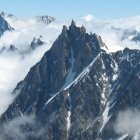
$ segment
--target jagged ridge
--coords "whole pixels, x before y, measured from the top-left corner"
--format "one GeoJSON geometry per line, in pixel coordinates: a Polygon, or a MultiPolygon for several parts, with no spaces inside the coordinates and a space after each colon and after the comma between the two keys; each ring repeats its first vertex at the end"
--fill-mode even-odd
{"type": "MultiPolygon", "coordinates": [[[[90,140],[102,138],[104,140],[120,137],[116,133],[113,127],[113,122],[114,122],[118,112],[128,107],[134,106],[134,107],[139,105],[138,100],[140,98],[134,98],[135,104],[129,101],[133,101],[132,95],[138,97],[138,88],[134,88],[139,82],[139,64],[140,52],[137,50],[131,50],[127,49],[111,54],[105,51],[106,50],[106,46],[98,35],[94,34],[89,35],[84,27],[77,27],[73,20],[69,28],[69,29],[64,25],[62,32],[49,51],[45,53],[41,61],[31,68],[28,74],[23,81],[18,84],[13,93],[19,94],[14,101],[9,107],[7,111],[1,116],[1,123],[4,125],[10,121],[19,117],[34,115],[35,117],[35,122],[30,124],[31,123],[22,124],[18,127],[24,128],[22,132],[24,133],[24,139],[45,140],[43,139],[71,140],[75,139],[84,140],[90,140]],[[132,77],[135,77],[133,81],[131,81],[132,77]],[[129,84],[129,89],[125,87],[129,84]],[[119,104],[121,100],[123,104],[119,104]],[[41,132],[38,130],[43,129],[41,132]]],[[[6,139],[16,139],[10,133],[3,137],[6,139]]],[[[20,139],[20,135],[16,137],[20,139]]]]}

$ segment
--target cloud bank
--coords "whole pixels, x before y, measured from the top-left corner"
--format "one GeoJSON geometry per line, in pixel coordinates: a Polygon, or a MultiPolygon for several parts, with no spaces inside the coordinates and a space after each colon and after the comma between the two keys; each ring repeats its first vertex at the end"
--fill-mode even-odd
{"type": "Polygon", "coordinates": [[[17,118],[11,121],[4,124],[2,128],[2,126],[0,126],[0,140],[4,140],[8,139],[15,140],[25,140],[29,137],[31,136],[32,137],[36,136],[36,137],[40,135],[41,131],[42,130],[37,130],[39,129],[39,125],[38,124],[36,120],[35,122],[35,118],[34,115],[29,115],[27,116],[17,117],[17,118]]]}
{"type": "Polygon", "coordinates": [[[127,134],[131,136],[134,136],[136,133],[137,132],[140,130],[140,120],[139,122],[140,116],[140,111],[134,109],[130,109],[119,113],[116,121],[115,128],[115,129],[118,134],[123,134],[121,135],[127,134]]]}
{"type": "Polygon", "coordinates": [[[133,17],[121,19],[108,20],[104,20],[98,19],[96,17],[89,15],[87,15],[81,20],[77,22],[79,26],[84,25],[89,33],[91,32],[96,33],[101,36],[103,40],[108,47],[110,52],[116,52],[114,51],[125,49],[123,48],[127,47],[131,49],[140,49],[140,44],[138,41],[137,43],[129,39],[135,34],[140,34],[140,16],[133,17]]]}

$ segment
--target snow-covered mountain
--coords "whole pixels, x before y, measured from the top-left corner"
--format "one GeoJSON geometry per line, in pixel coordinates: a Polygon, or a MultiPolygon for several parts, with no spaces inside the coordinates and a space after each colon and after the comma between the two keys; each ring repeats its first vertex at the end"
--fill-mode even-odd
{"type": "Polygon", "coordinates": [[[73,20],[69,27],[69,21],[58,21],[49,16],[38,16],[19,19],[13,15],[2,12],[0,15],[5,22],[14,30],[6,30],[0,38],[0,112],[1,118],[0,139],[5,140],[14,139],[23,140],[30,139],[37,140],[52,139],[71,140],[75,139],[82,140],[139,140],[140,125],[139,120],[140,115],[139,110],[139,67],[140,53],[139,49],[140,45],[139,41],[140,17],[134,17],[126,19],[112,20],[101,20],[89,15],[77,21],[78,28],[73,20]],[[21,82],[17,85],[20,80],[21,82]]]}
{"type": "Polygon", "coordinates": [[[39,16],[34,16],[23,19],[20,19],[15,16],[12,14],[8,14],[2,11],[0,14],[3,18],[12,24],[13,23],[14,25],[14,22],[22,21],[23,22],[28,22],[28,20],[34,20],[36,22],[42,23],[47,25],[53,22],[54,20],[55,22],[55,18],[47,15],[39,16]]]}
{"type": "Polygon", "coordinates": [[[56,19],[53,17],[51,17],[47,15],[45,16],[44,14],[43,16],[39,16],[35,17],[38,22],[42,22],[46,24],[48,24],[54,21],[56,19]]]}
{"type": "MultiPolygon", "coordinates": [[[[24,19],[20,19],[15,16],[11,14],[6,14],[5,12],[1,12],[0,15],[0,37],[1,35],[0,42],[0,52],[3,52],[3,50],[8,50],[9,48],[9,46],[13,45],[22,53],[27,52],[32,46],[34,42],[35,41],[42,42],[42,45],[50,41],[48,37],[47,39],[46,36],[46,31],[48,27],[47,26],[55,20],[53,17],[47,16],[41,16],[29,17],[24,19]],[[40,38],[33,40],[34,37],[34,39],[38,37],[39,36],[40,36],[40,38]],[[44,38],[39,35],[42,34],[43,34],[44,38]]],[[[41,44],[34,44],[34,47],[36,47],[40,45],[41,44]]]]}
{"type": "Polygon", "coordinates": [[[49,41],[49,37],[47,40],[46,36],[47,32],[46,31],[48,27],[47,27],[50,23],[54,22],[55,19],[49,16],[41,16],[29,17],[22,19],[18,18],[15,16],[11,14],[7,14],[3,12],[1,12],[0,15],[0,35],[4,35],[0,38],[0,50],[4,47],[6,47],[8,49],[10,45],[14,45],[15,47],[19,49],[19,51],[23,52],[27,50],[30,48],[30,44],[32,40],[34,37],[36,38],[42,34],[44,37],[44,41],[45,39],[47,43],[49,41]],[[6,31],[11,31],[9,32],[4,32],[6,31]],[[23,48],[24,46],[24,50],[23,48]],[[26,47],[26,50],[25,49],[26,47]]]}
{"type": "Polygon", "coordinates": [[[139,104],[140,95],[139,91],[140,77],[140,51],[127,48],[123,50],[112,53],[109,53],[107,47],[100,37],[96,34],[90,33],[92,34],[87,33],[85,27],[77,27],[74,20],[68,28],[64,25],[61,33],[53,44],[50,50],[46,52],[40,61],[31,68],[24,80],[20,81],[12,93],[16,97],[12,103],[2,115],[0,119],[1,125],[1,137],[5,140],[12,140],[16,139],[23,140],[29,139],[38,140],[45,140],[43,139],[52,140],[75,140],[73,139],[82,140],[135,140],[139,139],[138,135],[139,135],[138,129],[140,125],[130,123],[132,120],[139,119],[134,116],[139,116],[140,102],[139,104]]]}

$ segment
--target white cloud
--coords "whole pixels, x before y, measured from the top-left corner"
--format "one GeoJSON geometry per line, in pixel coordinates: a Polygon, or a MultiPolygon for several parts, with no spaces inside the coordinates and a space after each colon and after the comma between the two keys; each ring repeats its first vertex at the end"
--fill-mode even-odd
{"type": "MultiPolygon", "coordinates": [[[[33,115],[30,116],[26,116],[18,117],[15,119],[11,121],[4,124],[3,128],[0,127],[0,140],[7,139],[7,135],[9,139],[14,139],[23,140],[27,139],[28,136],[33,136],[38,134],[38,132],[36,132],[36,133],[31,130],[29,131],[24,130],[23,128],[28,125],[32,126],[32,128],[34,128],[35,120],[33,115]]],[[[36,123],[36,128],[37,126],[37,121],[36,123]]]]}
{"type": "Polygon", "coordinates": [[[79,26],[84,25],[89,33],[92,31],[94,33],[96,33],[101,36],[103,40],[108,47],[110,52],[116,52],[114,51],[125,49],[123,48],[128,47],[131,49],[140,49],[140,43],[133,42],[130,40],[131,34],[131,32],[137,31],[139,34],[140,30],[140,16],[133,17],[121,19],[109,20],[104,20],[98,19],[93,16],[89,15],[86,16],[77,22],[79,26]],[[94,20],[89,20],[87,23],[86,17],[94,17],[94,20]],[[129,33],[123,41],[122,39],[124,36],[126,31],[129,31],[129,33]]]}
{"type": "Polygon", "coordinates": [[[84,17],[83,16],[83,20],[87,21],[85,22],[89,22],[93,21],[94,17],[95,16],[88,14],[90,15],[88,15],[84,17]]]}
{"type": "Polygon", "coordinates": [[[34,37],[39,37],[41,35],[48,41],[52,42],[58,36],[60,32],[62,27],[62,23],[55,22],[49,25],[48,25],[41,23],[37,23],[36,20],[30,19],[32,21],[19,21],[22,22],[22,25],[16,26],[19,24],[20,24],[18,20],[14,21],[12,24],[18,28],[13,27],[15,28],[15,30],[11,32],[7,31],[0,39],[0,48],[2,48],[4,46],[8,48],[11,44],[15,46],[20,50],[23,51],[30,47],[29,46],[34,37]]]}
{"type": "Polygon", "coordinates": [[[139,120],[140,116],[140,112],[138,110],[132,109],[134,110],[130,109],[119,113],[117,119],[117,120],[114,127],[117,133],[120,134],[128,134],[132,136],[134,136],[136,132],[140,130],[140,122],[139,120]]]}

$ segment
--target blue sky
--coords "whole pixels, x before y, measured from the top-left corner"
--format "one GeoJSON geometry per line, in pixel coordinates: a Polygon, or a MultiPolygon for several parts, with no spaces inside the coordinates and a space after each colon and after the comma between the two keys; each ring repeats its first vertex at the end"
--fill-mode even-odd
{"type": "Polygon", "coordinates": [[[23,17],[27,16],[47,14],[56,18],[60,19],[64,19],[79,18],[84,16],[88,14],[91,14],[98,18],[107,19],[120,18],[133,16],[140,15],[140,0],[0,0],[0,10],[6,11],[5,12],[14,14],[19,17],[23,17]]]}

